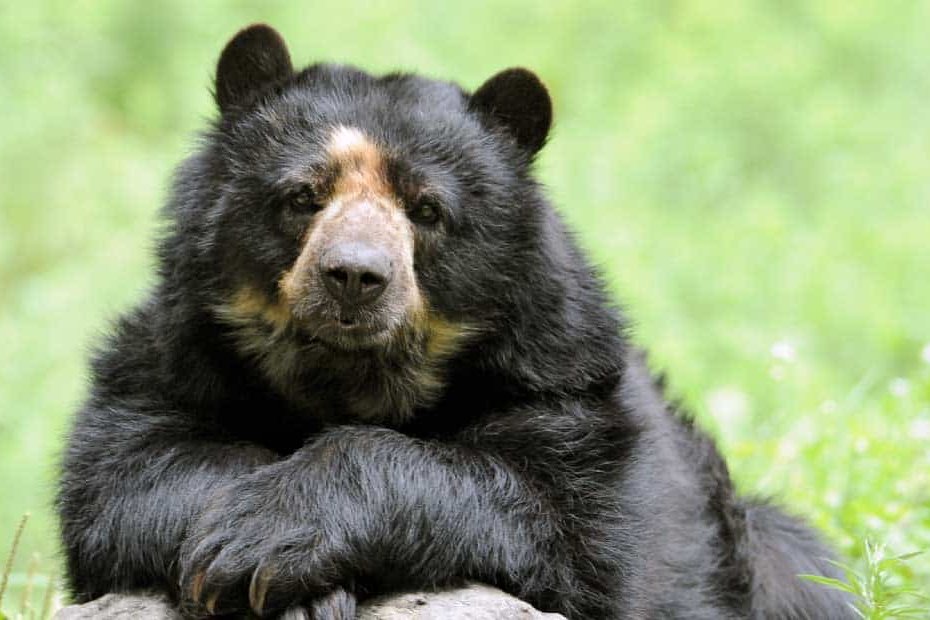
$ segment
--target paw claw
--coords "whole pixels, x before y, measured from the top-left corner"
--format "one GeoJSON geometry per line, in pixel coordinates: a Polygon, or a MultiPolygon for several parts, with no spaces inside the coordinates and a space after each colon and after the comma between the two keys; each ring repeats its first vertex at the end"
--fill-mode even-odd
{"type": "Polygon", "coordinates": [[[208,598],[206,602],[205,607],[207,611],[210,615],[214,615],[216,606],[218,600],[220,595],[220,591],[216,591],[208,598]]]}
{"type": "Polygon", "coordinates": [[[272,574],[271,568],[260,567],[253,573],[249,588],[249,601],[251,609],[258,615],[262,615],[266,597],[271,582],[272,574]]]}
{"type": "Polygon", "coordinates": [[[202,570],[195,575],[192,580],[190,592],[191,600],[195,603],[199,604],[206,575],[206,571],[202,570]]]}

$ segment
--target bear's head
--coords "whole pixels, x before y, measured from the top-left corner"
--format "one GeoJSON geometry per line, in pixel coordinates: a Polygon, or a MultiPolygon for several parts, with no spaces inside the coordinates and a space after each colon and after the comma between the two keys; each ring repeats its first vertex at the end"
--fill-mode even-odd
{"type": "Polygon", "coordinates": [[[196,238],[198,271],[217,317],[235,330],[239,348],[260,360],[264,372],[282,391],[299,401],[323,375],[343,386],[365,383],[344,407],[370,418],[385,410],[402,417],[434,400],[443,389],[444,365],[465,348],[484,338],[511,348],[485,352],[502,364],[531,371],[527,353],[512,351],[518,347],[554,347],[543,338],[531,344],[517,342],[532,328],[554,340],[563,339],[565,313],[577,315],[564,286],[599,289],[530,175],[531,161],[546,141],[552,116],[549,94],[536,76],[523,68],[499,72],[471,94],[452,83],[405,74],[376,77],[351,67],[319,63],[295,72],[283,39],[267,25],[254,25],[238,33],[223,50],[217,68],[214,94],[221,114],[203,149],[180,170],[174,217],[185,239],[196,238]]]}

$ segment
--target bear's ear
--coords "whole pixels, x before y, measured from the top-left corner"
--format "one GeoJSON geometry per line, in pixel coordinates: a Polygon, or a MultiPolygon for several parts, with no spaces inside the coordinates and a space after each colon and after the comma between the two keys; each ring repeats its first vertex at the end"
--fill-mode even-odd
{"type": "Polygon", "coordinates": [[[215,99],[222,113],[248,103],[253,95],[264,87],[290,76],[293,72],[290,56],[286,44],[277,31],[265,24],[254,24],[240,31],[227,43],[218,61],[215,84],[215,99]]]}
{"type": "Polygon", "coordinates": [[[498,73],[486,81],[470,98],[469,109],[495,121],[505,127],[515,139],[518,145],[531,154],[538,152],[545,143],[552,120],[552,104],[546,88],[535,74],[523,68],[511,68],[498,73]]]}

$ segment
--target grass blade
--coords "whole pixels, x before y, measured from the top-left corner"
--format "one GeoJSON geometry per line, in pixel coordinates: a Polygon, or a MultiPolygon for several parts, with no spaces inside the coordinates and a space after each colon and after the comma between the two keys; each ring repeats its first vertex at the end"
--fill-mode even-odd
{"type": "Polygon", "coordinates": [[[7,586],[9,576],[12,571],[13,563],[17,550],[20,541],[26,524],[31,514],[27,512],[22,517],[14,534],[9,554],[6,561],[0,581],[0,604],[2,604],[3,599],[7,586]]]}

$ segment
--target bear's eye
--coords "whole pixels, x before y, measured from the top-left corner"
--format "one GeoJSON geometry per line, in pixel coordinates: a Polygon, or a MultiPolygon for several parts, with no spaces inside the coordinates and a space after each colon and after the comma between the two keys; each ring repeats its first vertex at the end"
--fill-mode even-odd
{"type": "Polygon", "coordinates": [[[429,225],[434,224],[440,220],[441,212],[439,205],[431,199],[425,199],[418,202],[409,212],[409,216],[411,220],[418,224],[429,225]]]}
{"type": "Polygon", "coordinates": [[[288,204],[294,211],[304,213],[312,213],[318,211],[321,207],[317,202],[313,193],[309,188],[304,187],[289,197],[288,204]]]}

